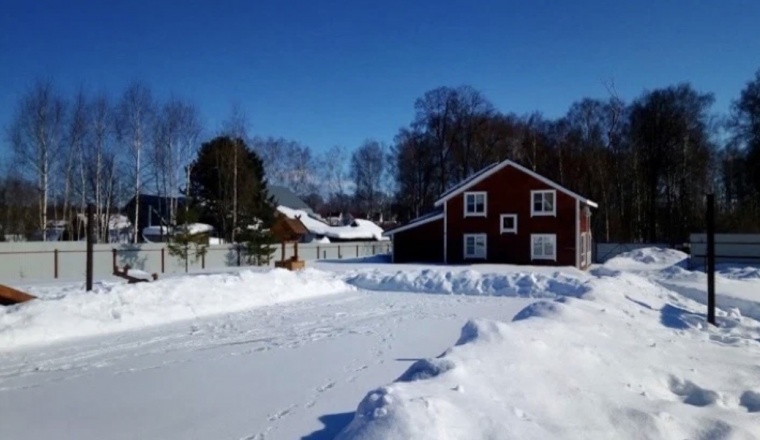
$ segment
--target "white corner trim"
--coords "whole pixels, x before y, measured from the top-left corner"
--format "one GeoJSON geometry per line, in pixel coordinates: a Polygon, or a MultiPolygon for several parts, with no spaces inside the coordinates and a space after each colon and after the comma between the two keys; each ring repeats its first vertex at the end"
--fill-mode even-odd
{"type": "MultiPolygon", "coordinates": [[[[531,260],[545,260],[556,261],[557,249],[557,245],[556,234],[531,234],[531,243],[530,241],[531,249],[531,260]],[[539,238],[550,238],[553,242],[553,255],[536,255],[534,252],[534,241],[539,238]]],[[[542,252],[543,254],[543,247],[542,252]]]]}
{"type": "Polygon", "coordinates": [[[501,214],[499,219],[500,233],[503,234],[507,233],[511,233],[518,234],[518,214],[501,214]],[[504,218],[508,218],[510,217],[514,219],[514,229],[504,229],[504,218]]]}
{"type": "Polygon", "coordinates": [[[581,253],[580,244],[580,237],[581,233],[580,228],[580,201],[576,199],[575,226],[575,245],[576,251],[575,266],[580,269],[580,258],[581,260],[580,251],[581,253]]]}
{"type": "Polygon", "coordinates": [[[530,190],[530,207],[531,217],[546,216],[557,216],[557,197],[556,190],[530,190]],[[534,194],[544,194],[549,193],[553,194],[553,204],[552,206],[553,210],[551,212],[535,211],[534,200],[534,194]]]}
{"type": "Polygon", "coordinates": [[[463,193],[463,217],[487,217],[488,207],[488,193],[484,191],[472,191],[463,193]],[[484,209],[483,213],[467,213],[467,196],[470,195],[476,196],[479,195],[483,195],[484,203],[484,209]]]}
{"type": "Polygon", "coordinates": [[[488,254],[487,253],[487,234],[481,233],[472,233],[468,234],[463,234],[463,259],[487,259],[488,254]],[[476,238],[483,238],[483,247],[484,255],[467,255],[467,239],[471,237],[476,238]]]}

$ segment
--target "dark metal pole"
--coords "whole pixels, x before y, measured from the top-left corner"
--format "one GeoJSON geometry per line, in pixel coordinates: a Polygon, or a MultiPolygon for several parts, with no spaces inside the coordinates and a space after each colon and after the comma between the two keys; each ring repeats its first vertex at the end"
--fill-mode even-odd
{"type": "Polygon", "coordinates": [[[708,286],[707,287],[708,300],[707,309],[707,322],[713,325],[716,325],[715,309],[716,305],[715,296],[715,240],[714,205],[714,194],[707,194],[707,265],[706,269],[708,286]]]}
{"type": "Polygon", "coordinates": [[[93,252],[94,238],[93,234],[94,212],[94,206],[90,203],[87,207],[86,250],[86,290],[91,292],[93,284],[93,252]]]}

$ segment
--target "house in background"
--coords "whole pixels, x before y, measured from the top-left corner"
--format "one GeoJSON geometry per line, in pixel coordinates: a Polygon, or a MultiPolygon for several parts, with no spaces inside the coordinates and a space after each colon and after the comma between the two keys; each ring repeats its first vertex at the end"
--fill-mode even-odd
{"type": "Polygon", "coordinates": [[[435,203],[435,210],[407,224],[386,232],[393,239],[393,261],[398,263],[409,262],[435,262],[448,264],[482,262],[543,265],[569,266],[585,269],[591,264],[591,251],[590,208],[597,208],[597,204],[546,178],[510,160],[506,160],[485,168],[440,196],[435,203]]]}
{"type": "MultiPolygon", "coordinates": [[[[172,226],[170,222],[170,203],[174,198],[145,194],[140,194],[139,199],[139,206],[138,217],[135,219],[135,209],[136,201],[134,197],[128,201],[123,210],[126,214],[131,225],[137,224],[138,231],[141,231],[140,240],[145,241],[142,233],[146,228],[151,227],[159,232],[159,236],[166,234],[168,235],[172,226]]],[[[185,206],[186,200],[185,196],[176,198],[177,204],[177,208],[180,210],[185,206]]],[[[159,238],[155,241],[165,241],[165,238],[159,238]]]]}
{"type": "Polygon", "coordinates": [[[284,206],[291,209],[303,211],[314,215],[313,209],[292,191],[288,187],[272,185],[267,187],[268,192],[273,198],[276,206],[284,206]]]}

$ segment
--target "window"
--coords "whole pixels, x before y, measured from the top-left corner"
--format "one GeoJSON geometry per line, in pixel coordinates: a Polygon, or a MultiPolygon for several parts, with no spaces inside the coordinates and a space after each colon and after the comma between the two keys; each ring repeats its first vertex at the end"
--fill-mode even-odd
{"type": "Polygon", "coordinates": [[[501,233],[517,233],[517,214],[502,214],[500,217],[500,229],[501,233]]]}
{"type": "Polygon", "coordinates": [[[464,259],[487,259],[486,244],[486,234],[464,234],[464,259]]]}
{"type": "Polygon", "coordinates": [[[556,260],[556,234],[531,234],[531,259],[536,260],[556,260]]]}
{"type": "Polygon", "coordinates": [[[464,195],[464,217],[473,216],[486,216],[486,212],[487,194],[484,192],[466,192],[464,195]]]}
{"type": "Polygon", "coordinates": [[[556,216],[556,190],[540,190],[538,191],[531,191],[531,216],[556,216]]]}

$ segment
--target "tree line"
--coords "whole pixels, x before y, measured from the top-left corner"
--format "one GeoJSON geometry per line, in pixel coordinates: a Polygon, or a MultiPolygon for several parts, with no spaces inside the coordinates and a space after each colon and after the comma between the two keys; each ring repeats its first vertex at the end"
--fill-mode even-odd
{"type": "MultiPolygon", "coordinates": [[[[509,158],[599,203],[592,218],[596,241],[680,243],[688,239],[688,233],[704,230],[705,193],[716,193],[720,232],[760,232],[760,70],[735,99],[728,114],[722,115],[713,111],[714,96],[684,83],[646,91],[627,103],[610,86],[608,99],[578,99],[561,118],[548,118],[537,112],[523,115],[499,111],[481,92],[471,86],[441,87],[428,91],[414,102],[415,116],[407,126],[401,127],[389,146],[370,138],[354,149],[336,145],[316,153],[307,145],[291,139],[252,135],[246,115],[235,105],[219,128],[206,128],[196,105],[177,96],[159,101],[147,85],[136,81],[116,96],[82,91],[65,97],[52,81],[37,82],[21,96],[5,135],[13,153],[0,184],[0,237],[9,234],[30,236],[57,221],[75,219],[89,202],[96,204],[99,237],[107,242],[107,219],[133,197],[147,192],[171,199],[193,192],[193,177],[203,152],[202,145],[215,141],[219,150],[232,153],[231,172],[246,172],[235,160],[249,161],[255,175],[260,159],[266,184],[288,186],[318,211],[327,214],[349,212],[378,220],[391,218],[402,223],[429,211],[441,193],[485,166],[509,158]]],[[[234,183],[228,205],[216,219],[230,239],[240,229],[242,209],[237,206],[239,185],[234,183]]],[[[171,225],[179,223],[181,215],[175,200],[169,208],[171,225]]],[[[234,175],[229,182],[244,182],[247,177],[234,175]]],[[[70,234],[75,240],[83,231],[71,229],[70,234]]]]}
{"type": "Polygon", "coordinates": [[[624,102],[612,90],[608,99],[582,99],[572,104],[564,116],[552,119],[537,113],[522,115],[499,112],[483,94],[471,87],[442,87],[429,91],[415,102],[416,115],[409,125],[399,130],[392,149],[396,190],[395,207],[401,219],[406,220],[427,212],[442,192],[484,166],[506,159],[511,159],[599,203],[592,218],[595,240],[613,242],[646,242],[676,244],[686,242],[690,233],[704,230],[705,193],[716,193],[719,232],[760,232],[760,70],[734,101],[729,115],[719,115],[712,111],[714,95],[698,91],[687,83],[646,91],[630,102],[624,102]]]}

